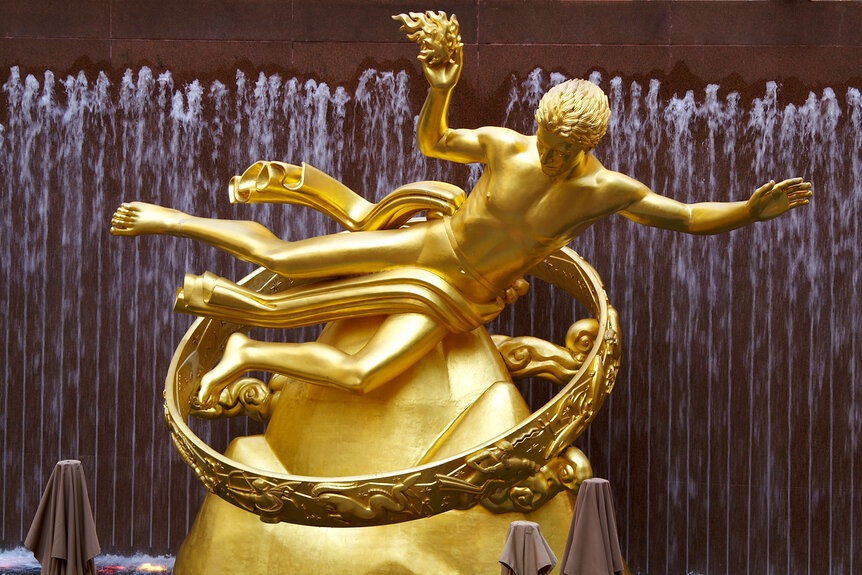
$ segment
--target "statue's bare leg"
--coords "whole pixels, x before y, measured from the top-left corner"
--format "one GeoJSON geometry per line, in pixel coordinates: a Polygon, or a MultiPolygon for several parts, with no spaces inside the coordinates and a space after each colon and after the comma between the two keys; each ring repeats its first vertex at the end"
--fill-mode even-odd
{"type": "Polygon", "coordinates": [[[399,265],[415,264],[424,244],[424,233],[416,227],[403,229],[328,235],[292,242],[280,239],[262,225],[252,221],[226,220],[195,217],[173,209],[140,202],[123,203],[112,218],[111,234],[133,236],[148,234],[165,234],[199,240],[244,260],[290,277],[309,278],[368,273],[399,265]]]}
{"type": "Polygon", "coordinates": [[[329,345],[317,342],[295,343],[277,343],[254,341],[240,332],[230,336],[221,361],[202,378],[198,399],[202,406],[216,401],[223,388],[246,372],[252,370],[262,370],[280,374],[307,382],[363,393],[370,391],[395,377],[413,365],[441,341],[448,331],[429,317],[421,314],[398,314],[387,317],[372,337],[361,350],[353,354],[348,354],[329,345]]]}
{"type": "Polygon", "coordinates": [[[110,233],[114,235],[129,236],[134,236],[150,234],[170,234],[179,227],[179,223],[188,216],[184,213],[177,210],[140,202],[122,203],[112,216],[110,233]]]}

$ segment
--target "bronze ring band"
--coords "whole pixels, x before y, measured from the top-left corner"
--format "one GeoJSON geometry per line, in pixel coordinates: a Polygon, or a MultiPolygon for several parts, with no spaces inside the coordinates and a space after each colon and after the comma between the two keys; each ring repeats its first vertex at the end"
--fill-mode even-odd
{"type": "MultiPolygon", "coordinates": [[[[469,495],[466,505],[463,491],[452,497],[451,485],[461,483],[470,470],[465,461],[499,445],[506,445],[512,456],[532,461],[539,467],[561,452],[586,429],[612,389],[616,378],[620,354],[618,321],[615,310],[610,305],[598,274],[585,260],[568,248],[562,248],[532,269],[530,275],[563,289],[580,302],[599,321],[598,335],[581,368],[554,398],[514,428],[466,452],[417,467],[373,475],[345,477],[311,477],[265,472],[239,463],[214,450],[193,433],[186,423],[190,410],[190,404],[200,378],[219,358],[228,336],[243,327],[217,320],[198,319],[190,328],[176,350],[168,371],[165,390],[165,417],[175,448],[209,491],[231,503],[259,515],[263,521],[334,527],[378,525],[408,521],[474,505],[480,501],[482,492],[469,495]],[[371,517],[352,519],[349,523],[328,505],[324,492],[335,484],[340,495],[363,503],[371,493],[385,494],[408,502],[401,511],[384,510],[371,517]]],[[[249,288],[260,289],[273,279],[274,273],[260,270],[243,281],[249,288]]],[[[507,482],[516,483],[520,478],[509,478],[507,482]]]]}

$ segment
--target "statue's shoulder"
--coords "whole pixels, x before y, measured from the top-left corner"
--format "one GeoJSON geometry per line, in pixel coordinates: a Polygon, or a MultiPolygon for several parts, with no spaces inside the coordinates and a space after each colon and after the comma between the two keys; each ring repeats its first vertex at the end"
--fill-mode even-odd
{"type": "Polygon", "coordinates": [[[611,191],[628,194],[643,195],[649,191],[648,187],[640,181],[625,174],[612,170],[606,168],[599,163],[595,170],[595,180],[598,185],[611,191]]]}
{"type": "Polygon", "coordinates": [[[487,126],[477,129],[478,137],[485,147],[494,151],[514,153],[521,151],[532,145],[535,145],[535,136],[528,136],[508,128],[493,126],[487,126]]]}

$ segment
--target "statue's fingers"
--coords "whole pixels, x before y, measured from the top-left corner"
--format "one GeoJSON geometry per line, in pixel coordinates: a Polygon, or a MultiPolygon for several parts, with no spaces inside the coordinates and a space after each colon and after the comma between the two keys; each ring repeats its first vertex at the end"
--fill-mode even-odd
{"type": "Polygon", "coordinates": [[[790,178],[792,179],[787,179],[779,183],[776,187],[784,188],[795,185],[800,184],[804,182],[803,178],[790,178]]]}
{"type": "Polygon", "coordinates": [[[807,205],[811,202],[810,201],[806,199],[804,200],[795,200],[790,202],[789,205],[790,208],[793,208],[801,206],[807,205]]]}
{"type": "Polygon", "coordinates": [[[770,181],[755,190],[754,195],[760,196],[773,189],[775,183],[774,181],[770,181]]]}
{"type": "Polygon", "coordinates": [[[795,199],[801,199],[813,196],[813,192],[809,190],[803,190],[801,191],[791,192],[787,194],[788,198],[792,200],[795,199]]]}
{"type": "Polygon", "coordinates": [[[806,183],[802,183],[788,186],[784,189],[786,193],[806,192],[812,189],[811,183],[804,182],[806,183]]]}

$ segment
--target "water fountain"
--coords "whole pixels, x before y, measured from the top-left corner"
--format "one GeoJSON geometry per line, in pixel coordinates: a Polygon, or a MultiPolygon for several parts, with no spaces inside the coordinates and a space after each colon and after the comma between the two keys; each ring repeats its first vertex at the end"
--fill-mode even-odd
{"type": "MultiPolygon", "coordinates": [[[[839,95],[828,89],[803,101],[780,107],[778,85],[767,84],[764,94],[749,103],[712,85],[704,93],[663,96],[658,80],[643,86],[616,77],[602,83],[614,108],[609,136],[596,154],[610,167],[634,175],[658,191],[685,201],[739,199],[768,176],[803,173],[823,192],[813,205],[816,217],[794,214],[786,221],[709,239],[673,236],[615,221],[593,231],[574,247],[597,267],[622,315],[625,358],[617,393],[582,444],[594,466],[616,484],[626,556],[650,563],[649,532],[658,527],[670,530],[671,516],[684,514],[687,524],[707,524],[707,538],[727,538],[722,552],[733,554],[734,529],[766,529],[789,564],[795,560],[789,534],[805,523],[825,505],[836,522],[855,516],[854,499],[840,511],[835,489],[854,492],[862,411],[858,389],[858,336],[845,319],[858,317],[858,220],[851,210],[862,191],[862,98],[855,88],[839,95]],[[674,253],[674,264],[637,247],[649,244],[674,253]],[[799,481],[811,489],[803,501],[791,495],[799,481]],[[734,488],[741,473],[748,491],[734,488]]],[[[427,161],[413,152],[408,77],[403,73],[367,71],[354,90],[264,76],[251,80],[239,73],[234,85],[193,83],[177,88],[168,73],[155,77],[144,68],[113,83],[107,77],[23,78],[13,69],[2,90],[8,108],[2,126],[0,174],[6,187],[0,231],[5,326],[3,397],[3,541],[22,538],[43,477],[55,460],[78,452],[91,463],[94,505],[104,547],[169,549],[185,532],[199,490],[171,453],[160,423],[160,380],[187,320],[163,313],[182,271],[207,267],[234,278],[245,274],[245,266],[185,244],[180,252],[114,244],[103,231],[111,209],[123,198],[138,197],[196,212],[264,221],[288,238],[329,229],[309,212],[283,212],[255,206],[227,206],[223,190],[227,177],[258,158],[310,161],[377,198],[395,183],[426,178],[452,181],[468,188],[476,173],[427,161]],[[379,157],[395,158],[393,173],[381,173],[379,157]],[[135,293],[135,303],[120,301],[119,293],[135,293]],[[192,188],[178,189],[191,173],[192,188]],[[326,146],[314,135],[327,130],[326,146]],[[124,260],[142,263],[126,270],[124,260]]],[[[533,294],[533,313],[507,312],[493,329],[512,334],[529,331],[558,342],[566,326],[553,320],[572,317],[567,300],[542,287],[533,294]]],[[[527,129],[534,98],[553,80],[539,70],[523,81],[513,80],[507,125],[527,129]]],[[[222,426],[197,425],[198,434],[218,446],[255,428],[242,421],[222,426]]],[[[686,554],[695,543],[682,534],[668,539],[666,556],[686,554]]],[[[524,389],[534,408],[550,396],[544,383],[524,389]]]]}

